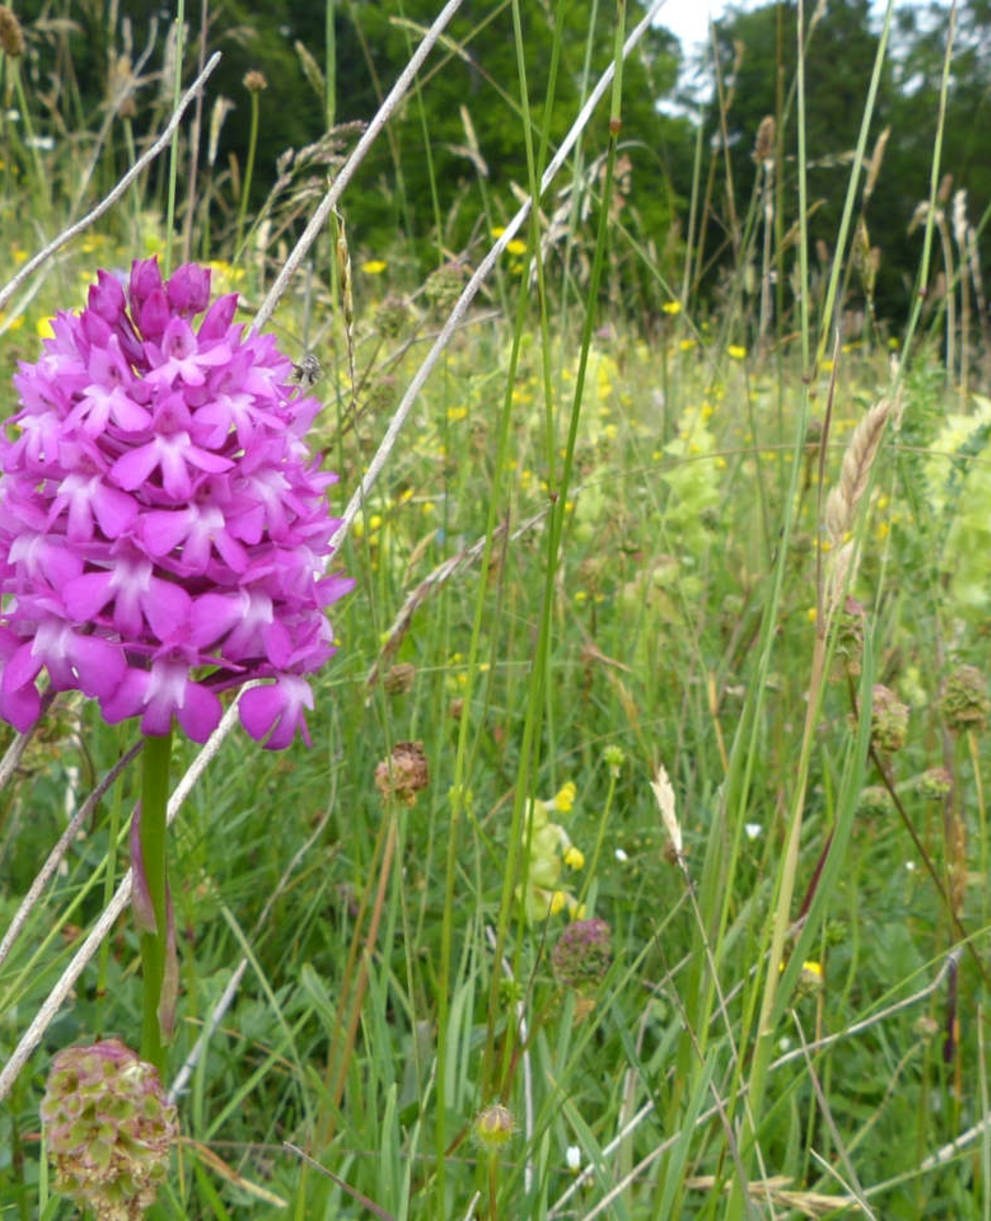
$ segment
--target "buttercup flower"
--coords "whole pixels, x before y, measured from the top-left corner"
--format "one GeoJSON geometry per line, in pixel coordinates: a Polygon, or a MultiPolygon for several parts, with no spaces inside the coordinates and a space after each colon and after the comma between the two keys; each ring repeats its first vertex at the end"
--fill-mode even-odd
{"type": "Polygon", "coordinates": [[[329,515],[326,490],[337,478],[312,459],[304,435],[321,405],[291,381],[292,366],[270,336],[246,336],[235,318],[236,293],[210,301],[210,269],[189,263],[163,282],[156,259],[134,262],[127,286],[102,270],[81,313],[59,312],[37,363],[22,363],[14,379],[21,405],[0,438],[0,717],[25,731],[41,712],[37,678],[46,669],[54,689],[77,689],[98,700],[109,723],[138,716],[145,734],[165,734],[175,718],[192,740],[205,741],[221,717],[217,692],[257,678],[273,682],[245,693],[240,706],[242,723],[250,735],[272,749],[288,746],[298,730],[308,742],[305,713],[314,703],[306,677],[337,651],[325,608],[353,587],[352,580],[325,571],[338,521],[329,515]]]}

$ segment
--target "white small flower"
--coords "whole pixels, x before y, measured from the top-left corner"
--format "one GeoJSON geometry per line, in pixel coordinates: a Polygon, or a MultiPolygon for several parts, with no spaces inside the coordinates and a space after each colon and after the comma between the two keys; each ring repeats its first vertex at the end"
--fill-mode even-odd
{"type": "Polygon", "coordinates": [[[762,825],[758,823],[745,823],[744,828],[745,833],[748,839],[752,841],[757,839],[762,833],[762,825]]]}
{"type": "Polygon", "coordinates": [[[909,860],[905,862],[905,867],[907,871],[912,872],[916,871],[916,864],[913,860],[909,860]]]}
{"type": "Polygon", "coordinates": [[[569,1145],[566,1151],[566,1162],[568,1167],[572,1172],[576,1172],[580,1169],[581,1163],[581,1153],[580,1148],[576,1145],[569,1145]]]}
{"type": "Polygon", "coordinates": [[[55,141],[53,136],[31,136],[25,142],[28,147],[44,151],[51,151],[55,146],[55,141]]]}
{"type": "Polygon", "coordinates": [[[792,1040],[787,1036],[782,1036],[778,1042],[778,1050],[783,1053],[788,1051],[792,1045],[792,1040]]]}
{"type": "Polygon", "coordinates": [[[623,863],[627,862],[629,858],[626,852],[621,848],[617,848],[615,851],[615,858],[618,862],[623,863]]]}

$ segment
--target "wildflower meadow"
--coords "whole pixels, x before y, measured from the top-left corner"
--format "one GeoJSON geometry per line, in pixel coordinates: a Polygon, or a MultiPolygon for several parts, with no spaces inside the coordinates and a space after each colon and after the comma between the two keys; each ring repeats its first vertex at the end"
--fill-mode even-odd
{"type": "Polygon", "coordinates": [[[989,834],[983,778],[991,713],[991,321],[985,296],[991,185],[965,131],[986,59],[987,6],[777,2],[728,10],[691,62],[664,27],[664,0],[384,0],[383,4],[124,5],[0,3],[0,1219],[514,1219],[991,1218],[989,834]]]}

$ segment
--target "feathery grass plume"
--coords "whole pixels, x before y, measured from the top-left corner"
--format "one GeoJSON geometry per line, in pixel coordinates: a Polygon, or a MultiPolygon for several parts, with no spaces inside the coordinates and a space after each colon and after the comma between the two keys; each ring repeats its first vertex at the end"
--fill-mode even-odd
{"type": "Polygon", "coordinates": [[[965,254],[968,228],[967,211],[967,193],[965,189],[958,189],[953,196],[952,217],[952,225],[954,238],[962,255],[965,254]]]}
{"type": "Polygon", "coordinates": [[[305,78],[318,97],[322,100],[325,96],[326,86],[324,75],[319,65],[305,45],[297,39],[294,43],[294,48],[299,59],[305,78]]]}
{"type": "Polygon", "coordinates": [[[25,50],[25,41],[21,25],[16,15],[8,5],[0,5],[0,49],[3,53],[12,58],[17,58],[23,55],[25,50]]]}
{"type": "Polygon", "coordinates": [[[880,398],[870,409],[854,430],[842,462],[839,483],[830,492],[826,502],[824,520],[827,536],[833,547],[829,557],[827,608],[830,615],[836,610],[845,588],[855,575],[851,568],[855,559],[855,544],[848,536],[854,525],[858,505],[866,489],[887,421],[897,400],[880,398]]]}
{"type": "Polygon", "coordinates": [[[489,171],[488,166],[483,156],[468,109],[462,104],[459,109],[466,140],[466,149],[461,151],[466,151],[480,177],[489,178],[489,171]]]}
{"type": "Polygon", "coordinates": [[[863,205],[867,203],[872,195],[878,179],[887,143],[891,133],[891,126],[886,126],[880,134],[877,140],[868,166],[863,195],[863,205]]]}
{"type": "Polygon", "coordinates": [[[667,772],[663,765],[659,765],[655,778],[650,782],[660,810],[662,821],[670,839],[671,849],[678,864],[683,867],[685,863],[682,832],[675,810],[675,795],[667,772]]]}
{"type": "Polygon", "coordinates": [[[235,104],[228,98],[223,95],[217,95],[211,110],[209,126],[207,163],[211,167],[215,166],[217,155],[220,135],[225,121],[229,113],[235,108],[235,104]]]}
{"type": "Polygon", "coordinates": [[[762,119],[758,128],[753,155],[753,159],[758,165],[762,165],[773,158],[776,134],[776,124],[775,117],[769,114],[762,119]]]}
{"type": "Polygon", "coordinates": [[[836,544],[841,543],[854,524],[857,506],[867,487],[871,470],[879,448],[885,426],[894,404],[892,399],[881,399],[871,407],[855,429],[843,458],[839,484],[830,491],[826,502],[825,523],[829,539],[836,544]]]}

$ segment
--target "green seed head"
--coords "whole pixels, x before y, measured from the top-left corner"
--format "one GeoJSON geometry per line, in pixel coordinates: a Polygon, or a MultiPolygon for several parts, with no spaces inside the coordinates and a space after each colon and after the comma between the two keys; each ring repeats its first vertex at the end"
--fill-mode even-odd
{"type": "Polygon", "coordinates": [[[475,1120],[474,1129],[476,1138],[483,1147],[494,1152],[507,1144],[512,1136],[514,1124],[511,1112],[502,1104],[493,1104],[481,1111],[475,1120]]]}
{"type": "Polygon", "coordinates": [[[953,731],[959,733],[970,730],[981,731],[987,726],[991,703],[984,675],[975,666],[965,665],[960,667],[946,679],[940,701],[940,707],[948,727],[953,731]]]}
{"type": "Polygon", "coordinates": [[[178,1135],[177,1111],[166,1099],[156,1070],[115,1038],[86,1047],[71,1047],[55,1055],[40,1110],[49,1155],[55,1170],[57,1190],[84,1209],[89,1208],[99,1221],[138,1221],[155,1200],[159,1186],[166,1176],[170,1150],[178,1135]]]}
{"type": "Polygon", "coordinates": [[[907,735],[909,710],[907,705],[901,702],[892,690],[878,683],[873,689],[871,720],[871,740],[876,748],[885,753],[894,753],[903,747],[907,735]]]}

